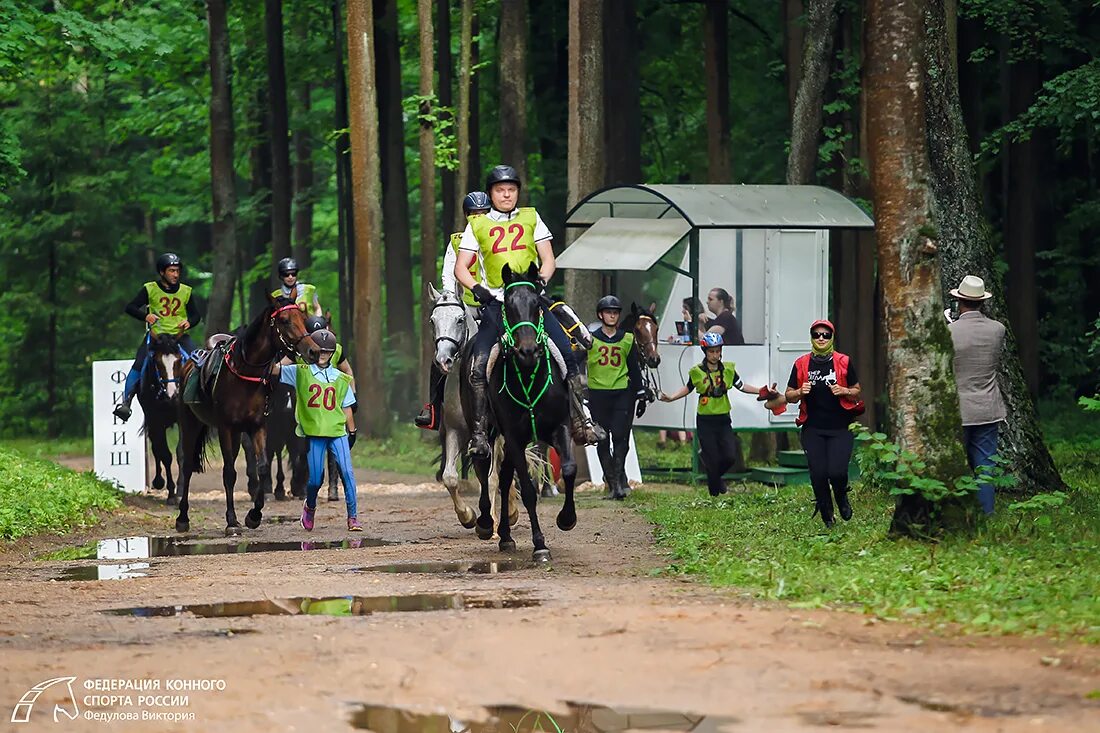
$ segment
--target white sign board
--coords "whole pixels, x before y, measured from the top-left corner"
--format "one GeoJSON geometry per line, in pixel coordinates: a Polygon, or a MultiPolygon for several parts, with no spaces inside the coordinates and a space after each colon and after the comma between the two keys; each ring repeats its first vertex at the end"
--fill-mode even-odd
{"type": "Polygon", "coordinates": [[[144,423],[144,416],[136,396],[131,403],[132,414],[128,421],[124,423],[112,414],[113,407],[121,402],[126,376],[132,364],[132,360],[95,361],[92,366],[93,397],[94,471],[99,478],[116,484],[123,490],[134,494],[145,490],[146,474],[145,437],[140,431],[144,423]]]}
{"type": "MultiPolygon", "coordinates": [[[[629,438],[629,448],[625,468],[628,480],[641,484],[642,479],[633,432],[631,431],[629,438]]],[[[586,446],[585,451],[588,466],[589,480],[594,484],[600,484],[604,482],[602,469],[597,450],[595,446],[586,446]]]]}

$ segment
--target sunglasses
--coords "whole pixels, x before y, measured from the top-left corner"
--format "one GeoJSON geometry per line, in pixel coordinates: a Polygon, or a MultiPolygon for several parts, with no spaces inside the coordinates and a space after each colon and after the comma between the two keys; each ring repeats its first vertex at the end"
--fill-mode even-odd
{"type": "Polygon", "coordinates": [[[834,335],[830,332],[814,332],[811,336],[815,339],[829,339],[834,335]]]}

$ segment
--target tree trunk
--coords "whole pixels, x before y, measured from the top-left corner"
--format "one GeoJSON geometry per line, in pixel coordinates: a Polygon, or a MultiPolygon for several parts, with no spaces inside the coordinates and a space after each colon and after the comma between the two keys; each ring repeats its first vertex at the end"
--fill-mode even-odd
{"type": "Polygon", "coordinates": [[[708,183],[731,183],[729,93],[728,42],[728,0],[705,0],[703,35],[706,99],[708,166],[708,183]]]}
{"type": "Polygon", "coordinates": [[[528,181],[526,150],[527,122],[526,106],[527,92],[527,0],[509,0],[500,5],[499,32],[499,61],[498,65],[500,80],[500,133],[502,162],[512,165],[518,173],[521,181],[528,181]]]}
{"type": "MultiPolygon", "coordinates": [[[[473,0],[461,0],[458,94],[458,104],[456,126],[456,138],[458,162],[457,182],[461,195],[468,191],[471,171],[470,162],[471,141],[470,136],[471,85],[472,71],[471,60],[473,0]]],[[[459,230],[464,229],[466,222],[459,208],[454,213],[454,229],[459,230]]]]}
{"type": "Polygon", "coordinates": [[[836,0],[810,0],[807,19],[804,51],[799,85],[792,116],[791,152],[788,159],[787,184],[804,184],[812,182],[818,155],[818,141],[821,133],[824,89],[829,76],[833,42],[836,26],[836,0]]]}
{"type": "MultiPolygon", "coordinates": [[[[1008,267],[1005,285],[1006,292],[1011,293],[1008,310],[1019,351],[1022,372],[1033,399],[1037,397],[1039,381],[1039,357],[1035,254],[1035,244],[1039,236],[1039,195],[1041,139],[1035,133],[1028,139],[1007,144],[1004,232],[1005,250],[1008,267]]],[[[1009,114],[1013,120],[1027,110],[1034,100],[1042,84],[1038,60],[1019,60],[1009,67],[1009,114]]]]}
{"type": "Polygon", "coordinates": [[[380,122],[383,244],[385,260],[385,300],[386,344],[395,361],[390,364],[391,377],[386,394],[388,407],[393,411],[405,411],[414,403],[417,378],[418,349],[414,331],[409,327],[413,309],[413,284],[408,183],[405,153],[405,131],[402,104],[400,45],[396,0],[374,0],[376,42],[375,55],[380,122]]]}
{"type": "Polygon", "coordinates": [[[636,0],[604,0],[604,77],[606,164],[605,181],[607,185],[640,183],[642,179],[641,151],[640,44],[636,0]]]}
{"type": "Polygon", "coordinates": [[[337,193],[338,240],[338,276],[340,304],[339,318],[343,344],[348,353],[356,354],[354,320],[354,300],[352,296],[352,283],[354,272],[354,210],[351,186],[351,165],[347,89],[347,82],[343,57],[344,39],[341,20],[342,16],[340,0],[333,0],[331,5],[334,58],[334,105],[335,129],[343,131],[335,138],[337,193]]]}
{"type": "Polygon", "coordinates": [[[785,80],[788,98],[789,112],[793,117],[797,95],[798,88],[801,82],[802,56],[804,48],[805,35],[804,22],[804,6],[802,0],[782,0],[782,16],[785,69],[785,80]]]}
{"type": "Polygon", "coordinates": [[[1044,442],[1033,402],[1021,369],[1014,333],[1006,318],[1004,292],[993,268],[995,257],[991,231],[982,214],[975,173],[963,121],[956,77],[943,71],[950,68],[943,7],[934,0],[929,0],[932,12],[927,13],[927,74],[923,81],[927,89],[925,113],[928,119],[928,144],[931,166],[931,183],[943,269],[939,295],[943,298],[967,273],[983,277],[993,296],[984,309],[987,315],[1009,325],[998,381],[1008,409],[1008,419],[1001,427],[999,454],[1009,460],[1011,472],[1018,481],[1017,489],[1028,494],[1059,489],[1063,484],[1044,442]]]}
{"type": "Polygon", "coordinates": [[[237,276],[236,201],[233,144],[234,140],[233,111],[231,92],[231,75],[232,69],[226,11],[226,0],[206,0],[209,35],[209,63],[211,79],[210,122],[210,151],[213,230],[213,277],[206,321],[207,333],[229,331],[234,286],[237,276]]]}
{"type": "MultiPolygon", "coordinates": [[[[567,207],[571,207],[588,194],[604,185],[603,106],[602,0],[569,0],[568,63],[569,114],[568,125],[567,207]]],[[[565,298],[583,312],[601,296],[598,271],[568,270],[565,275],[565,298]]],[[[572,237],[566,237],[571,244],[572,237]]]]}
{"type": "MultiPolygon", "coordinates": [[[[379,151],[379,122],[373,48],[373,12],[370,0],[348,0],[348,50],[351,163],[352,171],[351,185],[355,208],[355,251],[354,290],[356,301],[355,313],[357,385],[362,394],[374,397],[384,394],[381,309],[382,305],[380,227],[382,214],[380,198],[381,178],[379,151]]],[[[358,412],[358,424],[364,434],[372,437],[384,435],[389,428],[389,411],[380,405],[358,412]]]]}
{"type": "MultiPolygon", "coordinates": [[[[434,132],[430,116],[434,111],[429,101],[423,101],[420,110],[419,140],[420,154],[420,272],[422,281],[435,284],[438,278],[437,267],[437,244],[442,235],[436,228],[435,201],[435,181],[434,132]]],[[[422,100],[430,100],[434,94],[433,84],[434,64],[434,33],[432,21],[432,0],[418,0],[420,69],[419,92],[422,100]]],[[[428,395],[430,368],[434,357],[434,343],[430,329],[426,327],[426,319],[422,318],[420,364],[418,369],[420,394],[428,395]]]]}
{"type": "Polygon", "coordinates": [[[469,134],[470,145],[468,153],[470,166],[469,171],[469,177],[466,183],[466,190],[481,190],[483,186],[483,170],[481,156],[482,145],[480,135],[480,76],[475,70],[480,62],[480,20],[475,7],[471,20],[471,36],[472,40],[470,50],[471,74],[470,83],[469,134]]]}
{"type": "Polygon", "coordinates": [[[283,258],[291,256],[291,189],[288,110],[283,44],[282,0],[265,0],[265,33],[267,44],[267,65],[270,142],[271,146],[272,256],[271,281],[273,288],[281,284],[277,269],[277,262],[283,258]]]}
{"type": "MultiPolygon", "coordinates": [[[[256,91],[254,108],[251,112],[253,144],[249,152],[250,172],[250,195],[252,199],[254,215],[249,239],[248,257],[239,260],[248,263],[248,268],[241,272],[241,277],[247,279],[247,273],[255,266],[257,261],[269,255],[272,238],[271,180],[272,168],[270,137],[268,125],[268,105],[264,85],[260,84],[256,91]]],[[[241,318],[246,321],[257,316],[268,304],[267,294],[273,289],[267,277],[260,277],[248,282],[248,312],[241,312],[241,318]]]]}
{"type": "MultiPolygon", "coordinates": [[[[878,245],[878,259],[885,309],[886,352],[890,369],[888,388],[893,439],[927,464],[927,475],[948,483],[968,471],[960,442],[961,422],[952,366],[953,347],[943,314],[940,268],[933,239],[935,229],[924,111],[925,91],[921,53],[924,30],[921,17],[928,0],[900,3],[890,0],[867,0],[867,55],[866,74],[867,128],[878,245]]],[[[912,506],[900,502],[894,514],[893,530],[912,532],[921,520],[921,501],[912,506]]]]}
{"type": "MultiPolygon", "coordinates": [[[[453,60],[451,48],[451,0],[436,0],[437,54],[436,64],[439,88],[437,95],[440,107],[448,109],[453,107],[453,60]]],[[[465,190],[460,193],[456,190],[456,172],[442,167],[439,171],[442,198],[441,215],[444,228],[450,227],[455,220],[455,212],[460,209],[458,205],[459,198],[465,195],[465,190]]],[[[455,121],[453,113],[446,111],[440,111],[440,124],[448,121],[453,125],[455,121]]]]}
{"type": "MultiPolygon", "coordinates": [[[[301,268],[306,269],[310,267],[311,259],[314,194],[313,190],[314,178],[312,155],[312,148],[308,126],[303,120],[301,129],[296,130],[294,134],[295,156],[294,179],[294,232],[293,253],[301,268]]],[[[298,87],[296,92],[297,102],[303,114],[307,114],[311,108],[311,84],[303,81],[298,87]]]]}

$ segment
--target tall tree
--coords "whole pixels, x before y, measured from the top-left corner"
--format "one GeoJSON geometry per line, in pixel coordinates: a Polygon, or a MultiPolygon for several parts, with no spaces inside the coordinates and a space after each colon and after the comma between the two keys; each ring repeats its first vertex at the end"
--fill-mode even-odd
{"type": "Polygon", "coordinates": [[[267,276],[251,278],[246,276],[259,260],[268,261],[272,236],[271,197],[271,182],[272,166],[268,106],[265,85],[259,84],[251,112],[252,143],[249,152],[250,176],[249,194],[252,214],[250,218],[251,229],[250,244],[247,258],[241,256],[240,261],[249,263],[249,267],[241,269],[242,280],[248,280],[248,309],[240,314],[246,320],[257,315],[268,304],[267,295],[272,289],[267,276]]]}
{"type": "MultiPolygon", "coordinates": [[[[568,53],[569,93],[567,195],[567,206],[572,207],[583,197],[604,185],[603,93],[602,20],[603,0],[569,0],[569,44],[568,53]]],[[[595,303],[601,294],[599,272],[584,270],[568,270],[565,277],[566,299],[575,304],[595,303]]]]}
{"type": "Polygon", "coordinates": [[[291,182],[289,144],[289,129],[282,14],[282,0],[265,0],[265,33],[267,45],[267,67],[270,143],[271,147],[272,257],[271,281],[274,287],[280,284],[276,265],[279,260],[292,254],[291,231],[291,182]]]}
{"type": "MultiPolygon", "coordinates": [[[[355,207],[355,251],[354,290],[356,302],[354,317],[356,350],[357,386],[362,394],[376,396],[386,394],[383,380],[381,264],[380,229],[382,210],[380,197],[381,179],[379,148],[379,123],[374,54],[374,22],[371,0],[348,0],[348,61],[351,161],[352,173],[351,184],[355,207]]],[[[387,433],[389,425],[389,410],[375,408],[360,411],[357,421],[365,435],[378,436],[387,433]]]]}
{"type": "Polygon", "coordinates": [[[634,184],[642,181],[641,136],[640,36],[638,22],[636,0],[604,0],[604,96],[605,102],[606,184],[634,184]]]}
{"type": "Polygon", "coordinates": [[[234,164],[234,132],[231,81],[232,66],[230,52],[226,0],[206,0],[209,43],[209,64],[211,83],[210,112],[210,158],[213,229],[213,279],[205,326],[209,333],[229,330],[234,286],[237,275],[236,211],[237,205],[234,164]]]}
{"type": "Polygon", "coordinates": [[[350,127],[346,72],[343,58],[344,36],[342,29],[341,0],[331,0],[332,39],[334,66],[334,127],[338,132],[335,139],[337,198],[338,240],[338,275],[340,306],[339,317],[343,340],[350,353],[357,354],[354,336],[354,302],[352,284],[354,273],[354,205],[351,183],[350,127]]]}
{"type": "MultiPolygon", "coordinates": [[[[865,78],[867,126],[878,248],[878,263],[885,307],[885,341],[890,373],[888,383],[890,422],[895,440],[926,463],[931,476],[948,482],[967,471],[960,439],[961,421],[953,374],[953,347],[943,314],[940,267],[934,236],[935,226],[926,133],[922,46],[924,39],[922,16],[930,0],[897,3],[893,0],[868,0],[866,8],[867,65],[865,78]]],[[[908,496],[895,513],[895,527],[905,520],[905,511],[920,512],[919,496],[912,507],[908,496]]]]}
{"type": "Polygon", "coordinates": [[[703,31],[707,127],[708,183],[731,183],[730,136],[730,121],[728,4],[727,0],[705,0],[703,31]]]}
{"type": "MultiPolygon", "coordinates": [[[[312,105],[312,84],[303,78],[296,86],[295,95],[301,121],[296,127],[293,137],[295,155],[293,177],[293,201],[294,205],[293,242],[293,255],[303,269],[309,268],[311,261],[314,197],[314,172],[312,144],[308,124],[309,115],[312,105]]],[[[297,27],[296,35],[300,44],[304,46],[307,39],[308,29],[304,23],[297,27]]]]}
{"type": "Polygon", "coordinates": [[[804,29],[803,20],[804,8],[802,0],[782,0],[781,4],[785,69],[785,78],[788,100],[788,107],[792,117],[794,112],[798,89],[801,79],[802,59],[804,47],[804,29]]]}
{"type": "MultiPolygon", "coordinates": [[[[419,92],[421,98],[419,128],[420,164],[420,271],[422,280],[434,284],[437,280],[437,243],[441,235],[437,230],[435,206],[435,139],[432,119],[435,112],[432,102],[434,95],[434,46],[432,14],[432,0],[418,0],[420,69],[419,92]]],[[[422,322],[419,392],[427,395],[430,371],[434,350],[430,329],[423,327],[424,318],[422,322]]]]}
{"type": "Polygon", "coordinates": [[[790,185],[812,183],[818,152],[818,141],[821,135],[824,90],[829,77],[830,63],[836,25],[836,0],[809,0],[800,80],[792,116],[791,152],[788,158],[787,181],[790,185]]]}
{"type": "Polygon", "coordinates": [[[995,297],[986,306],[986,314],[1008,325],[1008,333],[998,375],[998,380],[1010,417],[1001,427],[999,453],[1007,459],[1020,490],[1029,493],[1058,489],[1064,485],[1043,440],[1034,404],[1022,371],[1013,330],[1005,312],[1005,293],[993,267],[996,260],[990,228],[984,218],[961,108],[957,77],[951,73],[951,54],[943,0],[926,0],[928,6],[925,50],[927,58],[922,84],[927,93],[922,112],[927,117],[932,205],[937,217],[935,228],[943,264],[939,295],[956,286],[967,273],[982,277],[995,297]]]}
{"type": "Polygon", "coordinates": [[[405,134],[401,80],[400,40],[398,32],[398,10],[396,0],[374,0],[378,102],[380,120],[383,245],[385,254],[385,299],[386,345],[393,358],[389,365],[392,376],[387,393],[389,407],[393,410],[406,410],[413,404],[417,378],[418,349],[415,334],[408,326],[413,311],[413,282],[408,181],[405,154],[405,134]]]}
{"type": "MultiPolygon", "coordinates": [[[[461,0],[459,55],[458,100],[456,127],[458,166],[457,182],[462,192],[468,191],[471,178],[470,154],[471,148],[470,124],[472,65],[472,40],[473,0],[461,0]]],[[[460,210],[455,211],[454,226],[455,230],[464,228],[465,222],[460,210]]]]}
{"type": "Polygon", "coordinates": [[[522,182],[528,180],[527,160],[525,143],[527,136],[527,0],[509,0],[500,5],[498,48],[499,52],[501,160],[516,169],[522,182]]]}
{"type": "MultiPolygon", "coordinates": [[[[439,120],[441,127],[455,122],[455,116],[452,111],[453,99],[453,58],[451,46],[451,0],[436,0],[437,53],[436,58],[438,81],[438,97],[440,108],[439,120]]],[[[440,173],[442,206],[441,210],[442,224],[445,229],[453,225],[459,197],[464,195],[465,191],[459,193],[456,189],[456,172],[448,168],[441,168],[440,173]]]]}

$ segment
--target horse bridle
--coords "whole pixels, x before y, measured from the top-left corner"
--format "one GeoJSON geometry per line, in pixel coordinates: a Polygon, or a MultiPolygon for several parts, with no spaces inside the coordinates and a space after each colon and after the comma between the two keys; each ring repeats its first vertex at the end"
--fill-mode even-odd
{"type": "MultiPolygon", "coordinates": [[[[432,312],[440,308],[449,307],[459,308],[463,313],[464,318],[466,314],[465,309],[461,302],[455,301],[446,301],[444,302],[438,302],[433,305],[432,312]]],[[[455,345],[456,349],[461,349],[465,338],[466,331],[464,329],[462,342],[449,336],[437,336],[435,339],[435,344],[438,348],[439,342],[449,342],[455,345]]]]}
{"type": "MultiPolygon", "coordinates": [[[[239,352],[241,362],[248,367],[265,369],[265,373],[261,378],[242,374],[233,367],[231,356],[241,342],[234,338],[232,343],[225,351],[224,359],[231,372],[241,380],[267,384],[272,364],[277,360],[278,355],[266,364],[254,364],[248,361],[242,345],[239,352]]],[[[281,346],[287,353],[292,354],[296,351],[297,346],[305,337],[310,336],[308,332],[299,337],[293,344],[289,344],[275,324],[276,317],[279,313],[289,310],[298,308],[298,304],[290,304],[273,310],[269,320],[269,327],[274,330],[281,346]]]]}
{"type": "Polygon", "coordinates": [[[299,343],[304,339],[310,335],[308,331],[292,343],[288,343],[282,332],[276,325],[275,321],[278,314],[291,309],[299,309],[298,305],[293,303],[274,310],[270,317],[270,325],[276,332],[279,341],[287,353],[292,354],[296,351],[299,343]]]}

